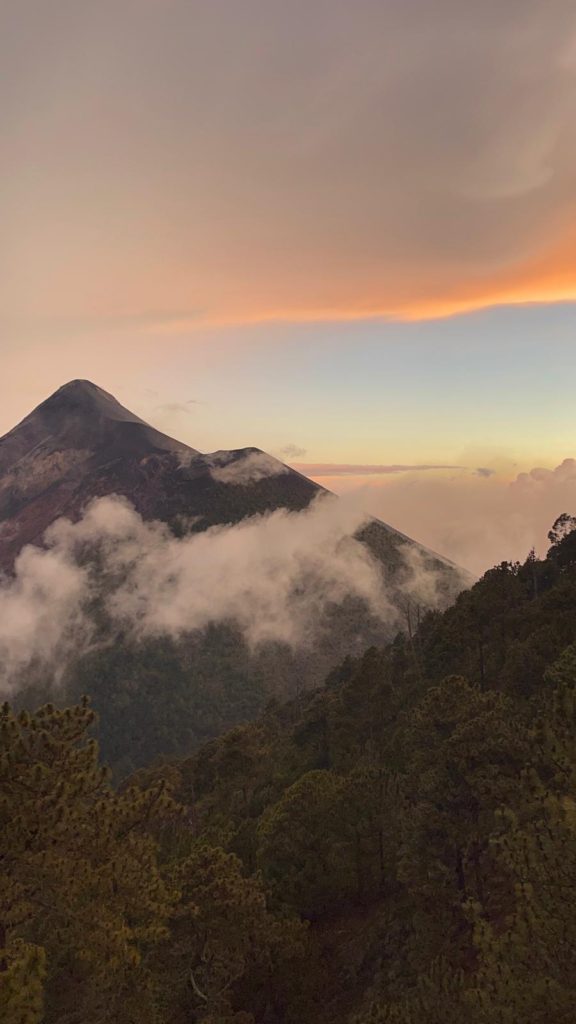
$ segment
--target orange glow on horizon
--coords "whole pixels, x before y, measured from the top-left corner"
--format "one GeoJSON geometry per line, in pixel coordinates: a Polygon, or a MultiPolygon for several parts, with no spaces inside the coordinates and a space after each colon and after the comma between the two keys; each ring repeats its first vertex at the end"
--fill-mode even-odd
{"type": "Polygon", "coordinates": [[[246,326],[270,323],[320,323],[386,320],[406,323],[442,319],[501,306],[537,305],[576,301],[576,266],[562,270],[537,273],[509,282],[490,282],[469,290],[464,284],[458,293],[436,296],[399,304],[391,300],[372,304],[316,306],[304,307],[299,306],[256,310],[245,309],[221,314],[216,313],[197,318],[171,320],[148,329],[169,334],[179,334],[196,328],[246,326]]]}

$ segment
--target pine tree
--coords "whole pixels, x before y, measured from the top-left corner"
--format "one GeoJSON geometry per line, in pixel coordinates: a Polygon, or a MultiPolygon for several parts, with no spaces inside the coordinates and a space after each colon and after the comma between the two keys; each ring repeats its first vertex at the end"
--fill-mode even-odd
{"type": "MultiPolygon", "coordinates": [[[[49,705],[32,715],[22,711],[18,716],[5,704],[0,713],[0,830],[3,836],[0,863],[0,919],[6,979],[17,979],[24,1000],[32,1007],[40,1006],[43,986],[45,1002],[44,1022],[91,1024],[106,1014],[117,1021],[152,1020],[143,994],[147,987],[146,951],[167,936],[166,924],[178,894],[161,880],[156,857],[156,844],[145,828],[155,820],[179,813],[161,786],[145,792],[133,788],[118,795],[110,786],[107,769],[99,766],[97,744],[86,735],[95,718],[86,704],[60,711],[49,705]]],[[[15,1002],[9,988],[17,982],[5,980],[2,996],[8,1007],[15,1002]]]]}

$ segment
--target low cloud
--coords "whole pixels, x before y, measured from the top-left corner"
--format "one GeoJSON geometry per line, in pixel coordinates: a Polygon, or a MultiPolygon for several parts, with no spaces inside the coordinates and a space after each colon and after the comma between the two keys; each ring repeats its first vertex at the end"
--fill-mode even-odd
{"type": "Polygon", "coordinates": [[[264,452],[253,451],[239,457],[232,456],[228,453],[217,454],[211,457],[212,463],[211,474],[214,480],[223,483],[238,486],[254,483],[265,478],[280,475],[290,471],[283,463],[264,452]]]}
{"type": "Polygon", "coordinates": [[[344,488],[375,515],[478,575],[504,560],[523,560],[533,546],[541,556],[548,550],[547,532],[561,512],[576,512],[576,459],[568,458],[554,469],[537,467],[528,472],[522,472],[512,481],[496,475],[462,473],[449,477],[430,477],[408,473],[381,484],[367,483],[361,487],[342,484],[344,488]]]}
{"type": "Polygon", "coordinates": [[[22,667],[37,660],[45,664],[65,660],[71,650],[84,649],[89,643],[92,631],[84,611],[91,585],[87,569],[82,567],[57,543],[47,551],[31,546],[24,548],[17,560],[15,577],[0,581],[0,692],[3,678],[6,685],[22,667]]]}
{"type": "MultiPolygon", "coordinates": [[[[447,580],[446,575],[431,558],[431,552],[424,550],[416,545],[405,546],[402,553],[404,562],[395,595],[395,603],[400,616],[401,627],[411,636],[419,626],[422,614],[427,610],[444,609],[447,603],[447,580]]],[[[458,592],[474,585],[476,578],[473,574],[454,566],[455,575],[448,584],[452,600],[456,598],[458,592]]]]}
{"type": "Polygon", "coordinates": [[[478,467],[475,471],[476,475],[483,478],[489,478],[494,475],[496,471],[494,469],[483,467],[478,467]]]}
{"type": "Polygon", "coordinates": [[[559,465],[553,469],[537,467],[527,472],[520,473],[512,485],[516,491],[533,495],[542,494],[549,490],[554,493],[561,491],[567,486],[570,492],[570,497],[574,498],[571,489],[576,483],[576,458],[567,458],[559,465]]]}
{"type": "Polygon", "coordinates": [[[163,523],[143,521],[131,505],[117,496],[95,500],[77,523],[61,518],[45,534],[45,548],[26,547],[17,559],[14,578],[5,578],[0,587],[0,685],[5,692],[18,685],[18,673],[33,662],[64,667],[70,658],[88,649],[94,640],[90,605],[98,594],[114,634],[116,628],[139,640],[157,636],[179,637],[220,621],[237,625],[252,648],[267,642],[280,642],[295,648],[309,644],[323,626],[328,610],[351,596],[366,602],[367,611],[384,622],[394,623],[397,614],[388,601],[382,568],[354,535],[367,519],[355,503],[324,495],[303,512],[277,511],[230,526],[214,527],[204,532],[176,539],[163,523]]]}

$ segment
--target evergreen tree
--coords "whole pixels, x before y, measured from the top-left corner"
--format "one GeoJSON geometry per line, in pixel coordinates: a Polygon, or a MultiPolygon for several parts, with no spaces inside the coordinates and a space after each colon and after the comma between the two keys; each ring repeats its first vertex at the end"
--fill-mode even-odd
{"type": "Polygon", "coordinates": [[[118,794],[111,787],[106,769],[99,766],[96,742],[86,738],[94,716],[86,705],[62,711],[46,706],[33,715],[23,712],[16,716],[6,704],[0,713],[0,830],[3,838],[0,865],[0,920],[2,927],[2,957],[7,968],[0,992],[15,1021],[20,1010],[12,990],[17,988],[32,1022],[45,992],[45,1024],[95,1024],[103,1018],[130,1021],[153,1020],[146,995],[149,980],[146,965],[147,951],[167,936],[167,922],[179,893],[164,883],[158,869],[155,843],[145,828],[156,820],[177,814],[177,808],[161,786],[146,792],[134,789],[118,794]]]}

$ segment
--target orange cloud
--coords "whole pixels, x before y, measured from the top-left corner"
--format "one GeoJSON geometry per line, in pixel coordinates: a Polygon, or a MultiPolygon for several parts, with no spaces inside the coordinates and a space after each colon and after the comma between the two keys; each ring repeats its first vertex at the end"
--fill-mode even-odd
{"type": "Polygon", "coordinates": [[[513,305],[576,301],[576,236],[571,228],[566,238],[562,238],[558,244],[538,260],[523,263],[512,270],[507,270],[475,287],[461,286],[460,293],[455,292],[416,302],[397,312],[398,318],[406,320],[434,319],[491,307],[498,305],[513,305]]]}
{"type": "MultiPolygon", "coordinates": [[[[385,319],[407,322],[443,318],[501,305],[521,305],[576,301],[576,232],[570,227],[541,254],[528,260],[519,260],[509,263],[490,275],[480,273],[474,281],[463,271],[459,280],[456,271],[451,283],[446,280],[447,275],[436,273],[437,280],[430,282],[426,267],[401,277],[396,270],[390,287],[379,287],[377,282],[371,283],[365,291],[362,284],[349,280],[341,282],[342,303],[325,304],[321,301],[322,282],[318,284],[320,301],[302,305],[268,306],[265,299],[267,282],[265,274],[251,301],[234,303],[229,310],[208,312],[198,315],[175,317],[150,322],[145,329],[157,333],[182,334],[203,326],[223,326],[272,322],[301,323],[357,321],[376,319],[385,319]]],[[[298,280],[288,285],[297,297],[300,290],[298,280]]],[[[568,223],[576,219],[571,212],[566,218],[568,223]]],[[[275,290],[276,282],[271,281],[271,291],[275,290]]],[[[336,290],[332,281],[330,290],[336,290]]]]}
{"type": "Polygon", "coordinates": [[[207,325],[285,321],[355,320],[384,317],[407,320],[440,317],[497,304],[558,301],[576,299],[576,249],[573,235],[576,95],[576,18],[572,0],[526,0],[497,4],[447,0],[308,0],[304,20],[300,4],[183,0],[162,4],[140,4],[137,34],[131,0],[77,5],[77,16],[63,25],[47,16],[40,0],[31,0],[37,16],[30,17],[29,5],[12,5],[0,50],[8,85],[0,93],[1,151],[5,182],[1,198],[0,313],[8,324],[29,325],[35,336],[47,339],[55,321],[67,318],[80,325],[98,320],[102,331],[186,333],[207,325]],[[70,64],[69,54],[82,53],[81,69],[70,64]],[[148,310],[166,310],[165,318],[149,317],[148,310]]]}

